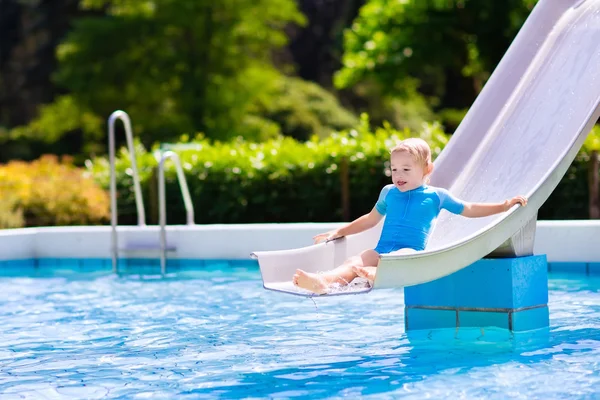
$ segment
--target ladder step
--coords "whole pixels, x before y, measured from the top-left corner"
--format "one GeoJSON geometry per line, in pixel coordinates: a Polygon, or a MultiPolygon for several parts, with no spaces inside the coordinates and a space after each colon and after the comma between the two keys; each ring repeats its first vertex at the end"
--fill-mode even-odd
{"type": "MultiPolygon", "coordinates": [[[[160,245],[155,243],[128,243],[124,247],[119,249],[119,251],[131,252],[132,251],[160,251],[160,245]]],[[[176,250],[176,246],[168,244],[166,246],[166,251],[172,252],[176,250]]]]}

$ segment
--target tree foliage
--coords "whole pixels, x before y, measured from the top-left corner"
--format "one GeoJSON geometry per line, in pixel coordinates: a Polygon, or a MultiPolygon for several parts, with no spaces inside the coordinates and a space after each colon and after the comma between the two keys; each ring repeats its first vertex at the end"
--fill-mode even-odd
{"type": "Polygon", "coordinates": [[[257,102],[253,111],[276,124],[279,128],[278,133],[301,140],[308,140],[311,136],[316,135],[322,138],[328,136],[330,132],[353,128],[358,124],[358,118],[350,112],[342,107],[336,97],[315,83],[304,81],[298,78],[285,77],[276,81],[273,93],[275,98],[257,102]]]}
{"type": "Polygon", "coordinates": [[[296,0],[300,9],[307,19],[307,25],[292,32],[288,48],[296,66],[296,71],[301,78],[314,82],[324,87],[329,88],[333,87],[333,73],[341,67],[341,59],[343,52],[343,30],[349,26],[356,17],[360,8],[367,0],[296,0]]]}
{"type": "Polygon", "coordinates": [[[532,8],[535,0],[486,1],[482,0],[369,0],[361,9],[357,18],[345,34],[345,52],[342,69],[336,74],[335,83],[340,88],[350,87],[362,81],[372,79],[378,82],[389,94],[406,96],[415,92],[417,88],[435,101],[441,101],[445,107],[461,108],[468,106],[506,50],[532,8]]]}
{"type": "MultiPolygon", "coordinates": [[[[62,132],[54,132],[59,135],[75,128],[83,129],[91,139],[102,134],[100,124],[82,123],[82,117],[88,115],[105,118],[115,109],[126,109],[136,123],[136,131],[144,133],[144,140],[169,139],[184,132],[208,132],[214,137],[223,138],[242,133],[252,102],[261,97],[268,96],[279,74],[271,62],[271,51],[286,44],[287,38],[283,28],[292,23],[300,24],[304,21],[293,0],[199,0],[191,1],[169,0],[82,0],[81,7],[100,12],[101,16],[81,18],[75,21],[72,31],[58,49],[59,67],[55,75],[56,83],[69,93],[53,102],[40,117],[41,121],[51,114],[64,115],[62,132]]],[[[21,131],[21,135],[45,135],[34,122],[21,131]]]]}

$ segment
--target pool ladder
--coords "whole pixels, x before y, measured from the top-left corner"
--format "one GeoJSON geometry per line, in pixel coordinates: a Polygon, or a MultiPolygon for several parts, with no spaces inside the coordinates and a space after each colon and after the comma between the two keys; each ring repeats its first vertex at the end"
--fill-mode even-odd
{"type": "Polygon", "coordinates": [[[135,155],[135,149],[130,118],[126,112],[118,110],[111,114],[108,120],[110,177],[111,225],[111,240],[112,268],[114,273],[118,273],[118,267],[117,263],[119,251],[159,250],[161,274],[166,274],[166,257],[167,251],[176,251],[176,246],[167,246],[166,233],[166,201],[164,167],[165,162],[171,158],[175,164],[179,183],[186,211],[187,225],[194,225],[194,210],[184,173],[178,155],[172,151],[160,152],[158,173],[159,199],[159,220],[160,232],[158,245],[136,244],[128,245],[121,249],[118,248],[117,225],[117,203],[115,157],[115,131],[114,127],[117,120],[121,120],[124,126],[131,164],[137,214],[137,225],[141,227],[146,226],[145,210],[135,155]]]}

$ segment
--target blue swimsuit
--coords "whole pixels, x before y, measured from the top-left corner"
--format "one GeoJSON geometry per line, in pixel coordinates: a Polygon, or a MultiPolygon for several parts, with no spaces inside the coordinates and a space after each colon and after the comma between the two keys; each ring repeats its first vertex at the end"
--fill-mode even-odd
{"type": "Polygon", "coordinates": [[[402,192],[391,183],[382,189],[375,207],[378,212],[386,217],[379,241],[375,249],[379,254],[388,253],[405,248],[417,250],[424,250],[433,224],[442,208],[454,214],[461,214],[464,208],[464,203],[454,197],[445,189],[428,186],[424,185],[410,191],[402,192]]]}

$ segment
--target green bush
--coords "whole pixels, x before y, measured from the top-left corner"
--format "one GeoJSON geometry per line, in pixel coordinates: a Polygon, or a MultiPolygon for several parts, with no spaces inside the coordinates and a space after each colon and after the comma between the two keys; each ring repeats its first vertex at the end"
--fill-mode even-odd
{"type": "Polygon", "coordinates": [[[590,157],[593,151],[599,152],[600,148],[600,126],[596,125],[586,139],[584,144],[555,191],[551,195],[539,212],[538,219],[585,219],[589,218],[589,214],[590,174],[598,175],[600,171],[590,171],[591,164],[590,157]]]}
{"type": "MultiPolygon", "coordinates": [[[[225,143],[217,142],[212,144],[201,139],[174,147],[181,159],[194,204],[197,223],[240,223],[312,221],[319,222],[338,221],[342,219],[340,174],[342,159],[347,160],[351,210],[351,217],[357,217],[372,207],[382,186],[390,182],[386,174],[390,148],[397,141],[415,134],[408,131],[395,131],[387,125],[371,133],[368,118],[364,115],[358,128],[344,133],[336,133],[322,140],[315,138],[306,142],[300,142],[288,137],[281,137],[261,143],[251,143],[240,139],[225,143]]],[[[135,224],[135,201],[131,187],[130,160],[122,150],[116,164],[119,195],[119,222],[135,224]]],[[[140,148],[137,156],[149,222],[156,222],[156,157],[140,148]]],[[[173,164],[167,162],[166,175],[168,224],[185,223],[185,214],[173,164]]],[[[432,144],[435,157],[449,140],[437,124],[427,126],[418,134],[432,144]]],[[[88,167],[101,185],[109,187],[108,162],[104,157],[89,162],[88,167]]]]}
{"type": "MultiPolygon", "coordinates": [[[[426,125],[421,132],[395,131],[388,124],[371,133],[367,117],[363,116],[358,129],[334,134],[322,140],[315,139],[302,143],[289,138],[280,137],[263,143],[252,143],[240,140],[224,143],[212,143],[202,139],[171,146],[180,156],[195,207],[196,223],[322,222],[343,221],[342,209],[341,168],[343,160],[347,160],[350,200],[350,218],[358,217],[372,208],[382,187],[390,182],[387,173],[389,149],[397,141],[410,136],[421,136],[430,143],[435,157],[439,154],[449,139],[437,124],[426,125]]],[[[574,219],[587,218],[588,197],[587,181],[588,149],[584,146],[557,189],[539,212],[539,219],[574,219]]],[[[128,156],[122,151],[117,161],[120,223],[135,223],[135,204],[128,156]]],[[[138,162],[144,193],[149,222],[156,223],[156,157],[139,146],[138,162]]],[[[173,165],[167,162],[166,174],[167,196],[167,223],[172,224],[185,223],[185,213],[173,165]]],[[[108,164],[105,158],[89,161],[88,168],[104,187],[108,187],[108,164]]]]}
{"type": "Polygon", "coordinates": [[[589,190],[587,181],[589,156],[585,150],[582,150],[571,165],[559,184],[538,212],[538,220],[585,219],[589,218],[588,208],[589,200],[589,190]]]}

